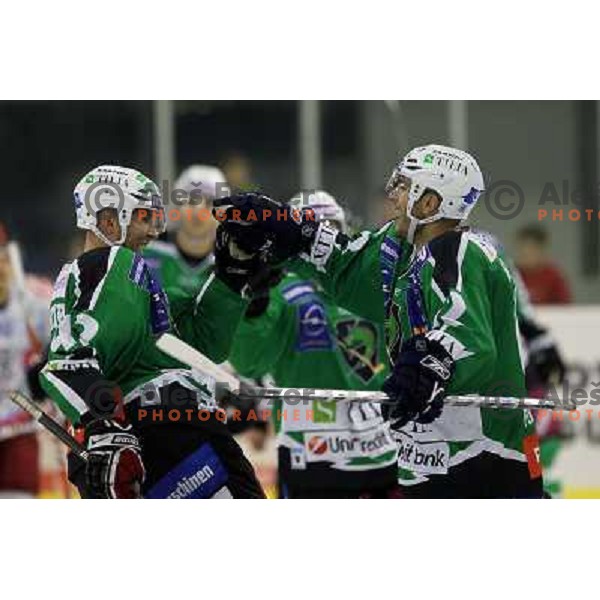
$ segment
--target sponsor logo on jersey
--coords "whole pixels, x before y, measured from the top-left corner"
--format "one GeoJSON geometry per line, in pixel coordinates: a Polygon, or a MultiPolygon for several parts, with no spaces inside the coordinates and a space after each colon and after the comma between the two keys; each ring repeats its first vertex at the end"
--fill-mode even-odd
{"type": "Polygon", "coordinates": [[[207,464],[206,466],[199,470],[189,477],[184,477],[178,482],[175,490],[166,497],[169,499],[183,499],[189,497],[197,490],[216,474],[207,464]]]}
{"type": "Polygon", "coordinates": [[[314,423],[325,424],[332,424],[336,422],[337,416],[337,403],[334,401],[314,401],[312,406],[313,410],[312,419],[314,423]]]}
{"type": "Polygon", "coordinates": [[[371,381],[373,377],[384,369],[384,365],[380,363],[378,354],[379,344],[378,328],[368,320],[353,318],[340,321],[336,324],[336,333],[338,341],[338,346],[344,358],[349,366],[362,382],[367,383],[371,381]]]}
{"type": "Polygon", "coordinates": [[[205,443],[195,452],[187,457],[162,478],[144,497],[151,499],[182,499],[211,498],[222,489],[228,479],[228,473],[221,460],[212,447],[210,443],[205,443]]]}
{"type": "Polygon", "coordinates": [[[329,332],[326,317],[325,308],[321,302],[313,301],[298,306],[298,316],[299,328],[296,346],[296,350],[303,352],[313,350],[333,349],[333,342],[329,332]]]}
{"type": "Polygon", "coordinates": [[[450,453],[448,444],[443,442],[437,443],[420,444],[409,437],[400,433],[396,433],[396,440],[398,444],[398,466],[407,470],[425,474],[444,474],[448,472],[450,453]]]}
{"type": "Polygon", "coordinates": [[[539,439],[536,433],[528,436],[523,439],[523,451],[527,459],[529,473],[531,478],[534,479],[542,476],[542,468],[540,460],[540,454],[539,439]]]}
{"type": "Polygon", "coordinates": [[[388,430],[377,429],[359,434],[344,431],[315,435],[305,435],[305,446],[308,461],[323,460],[335,460],[340,457],[348,458],[361,457],[374,457],[395,449],[395,443],[388,430]]]}
{"type": "Polygon", "coordinates": [[[308,440],[307,446],[310,451],[315,454],[320,455],[325,453],[328,449],[327,440],[319,436],[314,436],[308,440]]]}

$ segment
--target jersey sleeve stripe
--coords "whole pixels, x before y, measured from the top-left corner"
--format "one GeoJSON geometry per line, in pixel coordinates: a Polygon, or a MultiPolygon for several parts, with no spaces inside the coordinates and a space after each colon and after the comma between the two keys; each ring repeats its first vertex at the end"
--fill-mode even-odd
{"type": "Polygon", "coordinates": [[[78,421],[80,416],[89,410],[83,399],[70,387],[54,374],[43,370],[42,374],[48,383],[58,393],[51,395],[61,407],[67,416],[73,421],[78,421]]]}
{"type": "Polygon", "coordinates": [[[100,294],[104,285],[106,278],[110,270],[115,259],[117,253],[119,249],[118,247],[112,247],[108,258],[108,262],[105,274],[96,288],[93,293],[90,303],[89,309],[93,310],[98,300],[100,294]]]}
{"type": "Polygon", "coordinates": [[[197,296],[196,297],[195,303],[196,307],[199,305],[203,297],[211,284],[214,280],[215,278],[215,274],[211,273],[200,290],[197,296]]]}

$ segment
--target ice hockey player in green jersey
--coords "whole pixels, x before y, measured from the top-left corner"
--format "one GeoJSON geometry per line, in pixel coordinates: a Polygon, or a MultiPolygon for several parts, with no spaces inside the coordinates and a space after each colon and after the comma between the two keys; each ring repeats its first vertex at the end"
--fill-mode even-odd
{"type": "Polygon", "coordinates": [[[354,313],[378,322],[385,322],[387,347],[393,369],[383,388],[395,401],[388,415],[398,443],[399,482],[406,497],[542,497],[542,483],[538,441],[529,410],[443,406],[444,395],[464,394],[524,396],[526,392],[517,321],[515,284],[508,269],[494,247],[463,224],[484,189],[482,174],[474,158],[464,151],[439,145],[430,145],[413,149],[397,164],[386,188],[397,209],[395,220],[374,233],[363,232],[352,240],[323,224],[315,223],[308,210],[299,216],[269,197],[251,194],[219,202],[218,210],[225,210],[226,227],[246,252],[259,244],[250,238],[248,221],[265,236],[273,260],[284,260],[298,255],[336,301],[354,313]]]}
{"type": "Polygon", "coordinates": [[[206,270],[212,267],[214,260],[213,251],[218,224],[211,212],[213,199],[226,194],[225,175],[216,167],[208,165],[192,165],[183,170],[176,182],[174,192],[184,196],[174,205],[167,207],[166,218],[168,240],[155,240],[145,248],[143,254],[147,264],[157,276],[161,285],[169,296],[171,291],[191,293],[198,289],[206,270]]]}
{"type": "Polygon", "coordinates": [[[56,282],[51,307],[51,341],[49,359],[40,377],[44,389],[73,423],[83,429],[88,458],[86,463],[70,458],[70,477],[83,497],[100,498],[154,498],[263,497],[262,491],[247,460],[228,432],[215,402],[215,381],[162,353],[155,344],[156,337],[165,332],[173,333],[218,362],[227,357],[233,335],[248,302],[241,297],[259,266],[255,258],[240,252],[223,229],[217,234],[214,271],[208,272],[194,293],[168,300],[139,252],[163,230],[164,210],[158,187],[141,173],[129,168],[108,165],[97,167],[82,178],[75,189],[74,196],[78,227],[86,230],[84,254],[62,268],[56,282]]]}
{"type": "MultiPolygon", "coordinates": [[[[259,298],[251,303],[236,333],[229,360],[239,374],[258,380],[269,375],[277,386],[367,390],[380,390],[388,372],[382,324],[359,317],[336,305],[316,281],[288,272],[267,298],[259,298]]],[[[278,402],[269,408],[275,419],[278,441],[278,473],[280,498],[389,497],[396,493],[396,445],[387,422],[383,421],[380,405],[373,403],[312,402],[298,405],[278,402]]],[[[314,212],[316,220],[343,232],[347,230],[344,210],[330,194],[319,190],[296,195],[289,204],[296,207],[309,206],[314,212]]]]}
{"type": "MultiPolygon", "coordinates": [[[[509,268],[515,282],[517,293],[517,313],[520,333],[524,343],[525,357],[525,375],[528,397],[545,397],[563,383],[566,373],[566,367],[557,343],[549,330],[537,320],[534,307],[531,303],[528,291],[518,271],[510,258],[506,255],[504,247],[498,238],[488,232],[477,230],[479,234],[485,237],[494,246],[509,268]]],[[[544,472],[544,489],[546,497],[560,497],[562,486],[559,480],[551,478],[551,469],[562,447],[561,422],[554,419],[551,412],[543,411],[534,411],[537,432],[540,439],[540,459],[544,472]]]]}

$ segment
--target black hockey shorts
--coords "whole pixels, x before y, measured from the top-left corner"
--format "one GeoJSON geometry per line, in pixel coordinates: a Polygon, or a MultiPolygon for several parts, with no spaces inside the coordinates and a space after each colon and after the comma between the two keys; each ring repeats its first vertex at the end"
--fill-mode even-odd
{"type": "Polygon", "coordinates": [[[295,487],[280,480],[279,484],[280,488],[280,498],[285,499],[398,499],[402,497],[401,492],[397,483],[393,483],[387,486],[376,487],[372,486],[354,490],[350,489],[311,488],[295,487]]]}
{"type": "MultiPolygon", "coordinates": [[[[136,421],[136,407],[133,403],[126,408],[129,419],[140,438],[143,460],[146,472],[146,478],[142,491],[144,498],[194,499],[209,498],[266,498],[257,479],[252,466],[228,430],[226,424],[213,413],[207,418],[172,422],[167,419],[136,421]]],[[[82,498],[86,498],[84,464],[77,457],[69,455],[69,479],[78,489],[82,498]]]]}
{"type": "Polygon", "coordinates": [[[395,464],[383,468],[360,471],[345,471],[333,468],[329,463],[310,463],[300,470],[292,468],[291,456],[288,448],[280,447],[278,451],[278,471],[280,498],[291,499],[311,499],[394,498],[398,498],[397,469],[395,464]]]}
{"type": "Polygon", "coordinates": [[[190,427],[185,425],[151,426],[144,429],[141,438],[143,459],[146,470],[146,479],[143,492],[146,498],[265,498],[264,493],[247,458],[224,424],[219,422],[213,427],[190,427]]]}
{"type": "Polygon", "coordinates": [[[536,498],[540,499],[544,497],[542,477],[531,477],[527,463],[514,460],[505,459],[493,454],[485,452],[449,469],[448,473],[444,475],[431,475],[427,482],[412,486],[400,485],[402,498],[536,498]]]}

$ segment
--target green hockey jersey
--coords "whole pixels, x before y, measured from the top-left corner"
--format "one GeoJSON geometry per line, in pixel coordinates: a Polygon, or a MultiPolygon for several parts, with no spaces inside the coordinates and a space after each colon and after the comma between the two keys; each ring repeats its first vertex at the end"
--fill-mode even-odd
{"type": "Polygon", "coordinates": [[[175,334],[217,362],[224,360],[229,352],[231,341],[247,303],[210,272],[206,272],[194,294],[174,293],[167,298],[142,257],[125,247],[108,247],[90,251],[64,266],[56,280],[51,307],[51,342],[48,362],[40,377],[44,389],[72,422],[77,423],[83,413],[89,411],[93,396],[110,387],[110,381],[119,385],[126,405],[132,399],[175,382],[198,393],[199,405],[214,410],[214,382],[161,352],[155,345],[156,336],[167,331],[175,334]]]}
{"type": "MultiPolygon", "coordinates": [[[[313,282],[289,272],[276,288],[271,290],[268,308],[261,316],[242,319],[236,334],[229,359],[232,365],[241,375],[257,379],[270,375],[277,386],[376,390],[380,388],[388,372],[382,322],[377,323],[355,315],[337,305],[313,282]]],[[[373,403],[342,403],[311,401],[301,405],[288,403],[271,410],[277,419],[280,474],[289,485],[322,488],[358,488],[393,483],[396,458],[396,446],[387,423],[382,419],[380,406],[373,403]]]]}
{"type": "MultiPolygon", "coordinates": [[[[356,314],[385,324],[387,348],[391,361],[395,360],[403,341],[416,334],[424,332],[444,345],[456,361],[456,370],[447,390],[447,394],[467,394],[524,396],[526,392],[517,323],[515,286],[510,273],[494,246],[479,233],[467,230],[452,231],[432,241],[418,251],[397,235],[393,223],[389,223],[376,232],[363,232],[351,241],[322,226],[309,254],[293,267],[306,276],[317,276],[324,288],[341,304],[356,314]]],[[[527,462],[532,477],[540,474],[537,438],[534,433],[534,423],[531,411],[447,406],[437,420],[427,426],[411,421],[397,434],[399,477],[400,484],[411,485],[425,481],[430,475],[447,473],[448,469],[486,451],[507,459],[527,462]]]]}

